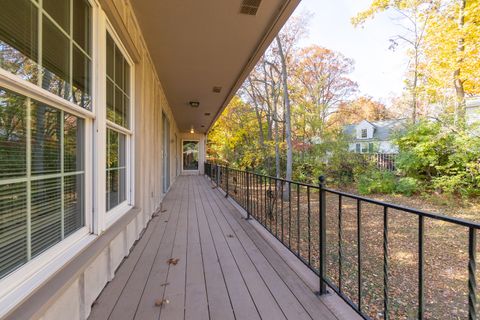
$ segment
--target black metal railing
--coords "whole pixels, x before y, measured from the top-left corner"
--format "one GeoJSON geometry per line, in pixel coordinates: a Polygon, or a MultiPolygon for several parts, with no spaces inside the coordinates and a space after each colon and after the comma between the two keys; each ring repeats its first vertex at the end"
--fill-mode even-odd
{"type": "Polygon", "coordinates": [[[307,266],[319,276],[319,294],[325,294],[330,287],[364,319],[450,319],[452,314],[457,318],[476,319],[477,301],[476,271],[477,234],[480,224],[457,218],[436,214],[376,200],[332,189],[325,187],[325,179],[320,176],[318,185],[295,182],[209,163],[205,163],[205,174],[230,197],[246,210],[248,219],[252,218],[257,221],[281,242],[307,266]],[[457,261],[453,276],[436,278],[436,274],[452,268],[447,262],[457,261]],[[435,235],[428,239],[428,252],[425,241],[427,224],[429,233],[435,235]],[[454,249],[446,252],[447,257],[437,257],[449,246],[454,249]],[[455,295],[445,298],[450,289],[455,295]],[[445,231],[440,237],[437,230],[445,231]],[[450,256],[453,250],[457,256],[450,256]],[[439,243],[437,237],[444,241],[439,243]],[[457,262],[461,258],[466,261],[457,262]],[[427,265],[429,272],[425,271],[427,265]]]}

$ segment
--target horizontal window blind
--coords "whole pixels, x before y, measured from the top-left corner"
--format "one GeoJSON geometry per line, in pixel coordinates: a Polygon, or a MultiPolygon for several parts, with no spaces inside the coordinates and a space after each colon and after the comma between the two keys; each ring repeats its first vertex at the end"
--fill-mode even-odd
{"type": "Polygon", "coordinates": [[[19,94],[0,88],[0,278],[1,278],[40,254],[85,225],[84,210],[84,120],[72,115],[19,94]]]}

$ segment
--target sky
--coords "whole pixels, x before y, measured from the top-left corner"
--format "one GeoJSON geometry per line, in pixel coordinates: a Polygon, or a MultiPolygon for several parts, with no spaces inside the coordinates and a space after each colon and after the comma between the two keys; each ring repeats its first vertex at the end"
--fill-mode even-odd
{"type": "Polygon", "coordinates": [[[393,51],[389,49],[389,39],[401,31],[397,21],[392,20],[392,15],[387,13],[381,13],[373,19],[366,22],[363,26],[355,27],[351,24],[351,18],[369,6],[372,0],[302,0],[296,11],[298,13],[305,11],[313,13],[307,38],[299,43],[303,46],[315,44],[340,52],[345,56],[355,61],[355,70],[350,77],[358,83],[361,94],[368,95],[380,101],[387,102],[388,98],[400,94],[404,86],[403,80],[408,61],[402,48],[393,51]]]}

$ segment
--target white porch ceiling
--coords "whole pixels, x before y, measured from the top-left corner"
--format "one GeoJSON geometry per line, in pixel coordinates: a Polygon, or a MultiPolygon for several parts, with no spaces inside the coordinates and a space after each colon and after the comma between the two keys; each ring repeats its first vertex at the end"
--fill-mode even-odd
{"type": "Polygon", "coordinates": [[[175,118],[180,130],[186,132],[193,127],[196,132],[203,133],[207,131],[230,100],[281,27],[301,0],[262,0],[256,16],[240,14],[240,10],[243,0],[131,0],[137,18],[175,118]],[[197,108],[189,107],[189,101],[199,101],[201,105],[197,108]],[[213,87],[223,87],[220,93],[213,92],[213,87]],[[211,113],[207,117],[204,113],[211,113]]]}

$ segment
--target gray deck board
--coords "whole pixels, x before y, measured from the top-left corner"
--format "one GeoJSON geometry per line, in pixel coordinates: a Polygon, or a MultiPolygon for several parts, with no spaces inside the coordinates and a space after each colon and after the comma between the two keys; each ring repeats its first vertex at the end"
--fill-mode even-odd
{"type": "Polygon", "coordinates": [[[239,211],[202,176],[180,176],[166,197],[163,206],[168,211],[152,220],[143,236],[117,271],[115,278],[108,284],[92,308],[89,319],[273,319],[337,319],[334,315],[256,230],[243,219],[239,211]],[[165,299],[170,303],[155,307],[155,301],[165,299]],[[179,258],[178,264],[174,265],[166,263],[169,258],[179,258]]]}

